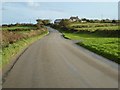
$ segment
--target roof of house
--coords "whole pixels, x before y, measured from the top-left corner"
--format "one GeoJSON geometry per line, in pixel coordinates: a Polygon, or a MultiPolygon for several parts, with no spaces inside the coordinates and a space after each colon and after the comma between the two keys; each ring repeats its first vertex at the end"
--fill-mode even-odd
{"type": "Polygon", "coordinates": [[[70,19],[79,19],[77,15],[76,17],[70,17],[70,19]]]}

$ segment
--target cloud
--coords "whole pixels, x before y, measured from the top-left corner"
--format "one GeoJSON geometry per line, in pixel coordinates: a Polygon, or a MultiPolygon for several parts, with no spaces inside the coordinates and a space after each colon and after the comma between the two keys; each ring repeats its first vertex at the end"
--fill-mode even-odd
{"type": "Polygon", "coordinates": [[[32,0],[26,0],[28,1],[27,4],[28,6],[33,7],[38,7],[39,5],[39,3],[35,2],[32,0]]]}

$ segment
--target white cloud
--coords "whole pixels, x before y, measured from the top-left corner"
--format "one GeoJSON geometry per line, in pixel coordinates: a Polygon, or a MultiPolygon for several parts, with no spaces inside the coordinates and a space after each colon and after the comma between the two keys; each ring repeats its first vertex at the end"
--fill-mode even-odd
{"type": "Polygon", "coordinates": [[[28,0],[27,3],[28,6],[33,7],[38,7],[39,5],[39,3],[35,2],[32,0],[28,0]]]}

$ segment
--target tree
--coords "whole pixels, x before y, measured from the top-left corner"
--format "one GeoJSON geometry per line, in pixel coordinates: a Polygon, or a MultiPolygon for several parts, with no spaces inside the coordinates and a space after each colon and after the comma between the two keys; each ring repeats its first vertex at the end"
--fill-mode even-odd
{"type": "Polygon", "coordinates": [[[95,23],[99,23],[100,21],[97,19],[94,20],[95,23]]]}
{"type": "Polygon", "coordinates": [[[51,21],[47,19],[46,19],[41,22],[45,25],[49,25],[51,21]]]}
{"type": "Polygon", "coordinates": [[[105,19],[102,19],[101,22],[104,23],[105,23],[105,19]]]}
{"type": "Polygon", "coordinates": [[[86,19],[86,22],[90,22],[90,20],[88,19],[86,19]]]}
{"type": "Polygon", "coordinates": [[[112,23],[116,23],[116,20],[112,20],[112,23]]]}
{"type": "Polygon", "coordinates": [[[38,19],[36,20],[37,22],[37,26],[39,29],[43,27],[43,23],[42,19],[38,19]]]}
{"type": "MultiPolygon", "coordinates": [[[[20,26],[20,23],[16,23],[15,26],[20,26]]],[[[12,26],[12,25],[11,24],[11,26],[12,26]]]]}
{"type": "Polygon", "coordinates": [[[88,20],[85,18],[80,19],[83,21],[84,21],[88,20]]]}
{"type": "Polygon", "coordinates": [[[67,19],[62,19],[59,24],[63,27],[67,27],[70,23],[71,22],[67,19]]]}
{"type": "Polygon", "coordinates": [[[90,21],[89,19],[90,23],[93,23],[95,21],[91,19],[90,21]]]}
{"type": "Polygon", "coordinates": [[[50,25],[50,22],[52,22],[48,19],[43,19],[45,20],[39,19],[35,20],[37,21],[37,26],[39,29],[43,27],[45,25],[50,25]]]}

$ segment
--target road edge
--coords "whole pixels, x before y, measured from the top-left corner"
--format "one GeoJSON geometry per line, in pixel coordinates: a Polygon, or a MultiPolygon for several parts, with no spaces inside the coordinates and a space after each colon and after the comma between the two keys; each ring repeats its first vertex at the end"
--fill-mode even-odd
{"type": "Polygon", "coordinates": [[[67,37],[62,33],[62,35],[61,35],[64,39],[69,40],[72,42],[73,42],[74,46],[75,44],[75,48],[76,47],[83,50],[85,54],[86,53],[89,53],[90,56],[93,56],[98,58],[102,61],[101,62],[107,63],[115,69],[118,69],[118,66],[120,66],[119,64],[113,61],[108,59],[109,58],[103,57],[103,56],[96,53],[80,45],[79,45],[75,42],[74,42],[75,41],[67,37]]]}
{"type": "Polygon", "coordinates": [[[17,62],[18,60],[27,49],[33,44],[39,40],[43,38],[48,35],[49,35],[49,30],[47,34],[46,34],[41,38],[33,42],[24,48],[10,60],[10,63],[6,66],[4,67],[6,68],[2,68],[2,86],[6,80],[7,77],[9,73],[13,68],[17,62]]]}

